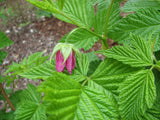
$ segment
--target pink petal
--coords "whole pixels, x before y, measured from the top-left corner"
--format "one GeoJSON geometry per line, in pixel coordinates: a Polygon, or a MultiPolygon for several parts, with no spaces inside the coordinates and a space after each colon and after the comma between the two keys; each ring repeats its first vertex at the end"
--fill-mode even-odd
{"type": "Polygon", "coordinates": [[[66,61],[66,67],[69,73],[71,74],[72,70],[72,52],[66,61]]]}
{"type": "Polygon", "coordinates": [[[72,61],[72,69],[74,69],[76,64],[75,53],[73,50],[72,61]]]}
{"type": "Polygon", "coordinates": [[[65,70],[64,69],[66,64],[66,62],[63,64],[64,59],[62,53],[61,54],[60,49],[56,54],[56,68],[57,72],[61,72],[65,70]]]}

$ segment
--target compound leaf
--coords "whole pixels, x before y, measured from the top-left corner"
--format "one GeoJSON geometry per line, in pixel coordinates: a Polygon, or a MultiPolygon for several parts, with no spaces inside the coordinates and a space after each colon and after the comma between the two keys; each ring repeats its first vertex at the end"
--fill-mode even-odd
{"type": "Polygon", "coordinates": [[[143,115],[147,109],[147,108],[151,108],[155,100],[156,96],[156,89],[154,81],[154,76],[152,72],[153,71],[147,70],[142,70],[138,72],[129,77],[120,85],[119,92],[120,92],[119,99],[119,107],[120,113],[123,119],[128,119],[132,120],[139,119],[141,114],[142,115],[143,115]]]}
{"type": "Polygon", "coordinates": [[[127,46],[129,45],[120,46],[116,46],[111,49],[104,51],[98,52],[101,53],[106,56],[110,58],[113,58],[119,61],[121,61],[125,64],[132,65],[130,66],[136,67],[147,66],[151,66],[153,63],[152,53],[151,50],[151,46],[148,41],[144,41],[141,37],[133,35],[132,36],[132,41],[133,47],[127,46]]]}
{"type": "MultiPolygon", "coordinates": [[[[111,38],[120,43],[130,43],[130,38],[128,37],[130,34],[131,33],[135,33],[133,34],[139,35],[146,38],[149,38],[150,35],[159,35],[160,31],[160,20],[159,22],[160,16],[160,12],[154,9],[146,9],[144,10],[138,11],[135,13],[129,15],[125,18],[121,19],[120,22],[117,22],[113,29],[108,31],[109,38],[111,38]]],[[[158,48],[160,49],[158,42],[156,41],[155,48],[154,50],[158,51],[158,48]]],[[[159,41],[159,39],[157,40],[159,41]]]]}
{"type": "Polygon", "coordinates": [[[53,74],[55,71],[55,65],[52,64],[48,62],[44,63],[40,65],[27,70],[27,71],[24,72],[19,74],[20,76],[30,79],[44,79],[50,77],[48,76],[53,76],[53,74]]]}
{"type": "Polygon", "coordinates": [[[136,72],[140,70],[142,68],[133,68],[128,65],[124,65],[124,64],[118,61],[113,59],[108,59],[108,58],[106,59],[101,63],[100,64],[96,70],[91,76],[92,83],[93,85],[93,83],[98,85],[102,87],[106,90],[108,90],[116,94],[117,94],[117,90],[119,86],[124,80],[126,77],[131,75],[136,72]]]}
{"type": "Polygon", "coordinates": [[[45,109],[44,105],[41,104],[40,106],[34,103],[30,102],[25,102],[27,103],[24,103],[16,110],[15,115],[16,113],[15,120],[45,120],[47,119],[45,111],[45,109]]]}
{"type": "Polygon", "coordinates": [[[153,8],[159,10],[160,8],[160,1],[156,0],[129,0],[121,9],[122,11],[128,13],[126,12],[131,12],[141,10],[139,9],[153,8]]]}
{"type": "Polygon", "coordinates": [[[46,110],[45,112],[46,107],[41,103],[41,93],[36,90],[38,89],[34,86],[30,84],[31,85],[28,85],[27,89],[24,90],[20,95],[21,102],[20,102],[18,107],[15,112],[15,120],[45,120],[47,119],[46,114],[46,110]]]}
{"type": "Polygon", "coordinates": [[[54,119],[69,120],[73,119],[78,120],[83,119],[87,120],[94,119],[98,119],[102,120],[105,119],[109,119],[116,120],[118,115],[116,109],[113,104],[108,97],[102,92],[96,90],[92,88],[86,87],[82,88],[80,84],[74,80],[70,78],[64,74],[60,73],[56,73],[55,76],[51,77],[46,80],[46,82],[43,82],[41,88],[40,86],[39,90],[45,93],[44,101],[46,101],[50,103],[50,105],[47,109],[49,114],[51,115],[50,119],[54,119]]]}

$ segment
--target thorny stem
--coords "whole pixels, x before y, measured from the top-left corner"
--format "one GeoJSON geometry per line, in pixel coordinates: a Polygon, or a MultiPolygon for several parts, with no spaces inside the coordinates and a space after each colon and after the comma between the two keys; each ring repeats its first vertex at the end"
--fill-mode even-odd
{"type": "Polygon", "coordinates": [[[15,111],[15,109],[8,97],[3,87],[2,83],[0,83],[1,92],[7,101],[13,111],[15,111]]]}

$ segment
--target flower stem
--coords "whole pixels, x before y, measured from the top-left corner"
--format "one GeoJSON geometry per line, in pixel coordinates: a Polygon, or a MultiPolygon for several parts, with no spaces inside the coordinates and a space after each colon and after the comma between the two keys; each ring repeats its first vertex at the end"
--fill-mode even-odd
{"type": "Polygon", "coordinates": [[[2,84],[0,83],[1,92],[7,101],[13,111],[15,111],[15,109],[8,97],[4,89],[2,84]]]}

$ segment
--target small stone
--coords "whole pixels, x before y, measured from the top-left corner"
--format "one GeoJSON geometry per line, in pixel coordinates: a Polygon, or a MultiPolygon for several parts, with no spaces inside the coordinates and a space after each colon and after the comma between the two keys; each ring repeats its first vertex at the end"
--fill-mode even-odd
{"type": "Polygon", "coordinates": [[[9,34],[10,32],[10,30],[6,30],[5,33],[9,34]]]}
{"type": "Polygon", "coordinates": [[[35,31],[32,29],[30,29],[30,32],[33,33],[35,31]]]}

